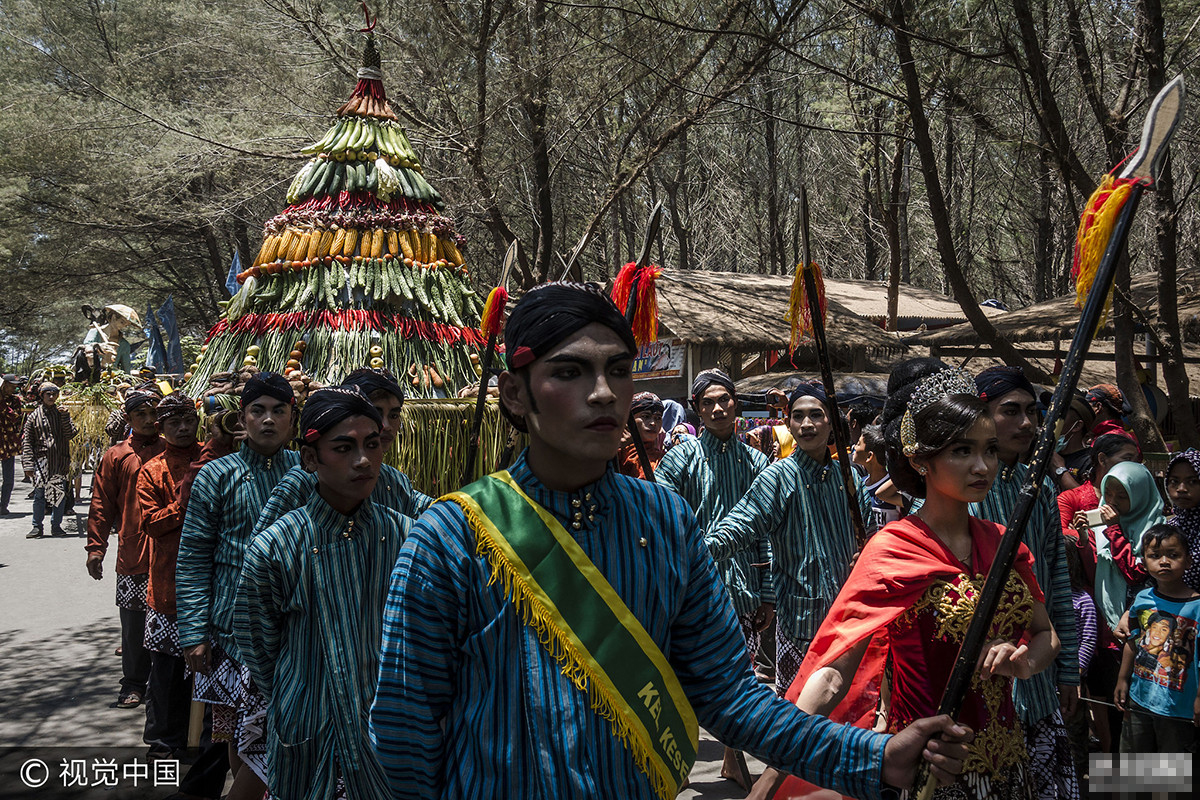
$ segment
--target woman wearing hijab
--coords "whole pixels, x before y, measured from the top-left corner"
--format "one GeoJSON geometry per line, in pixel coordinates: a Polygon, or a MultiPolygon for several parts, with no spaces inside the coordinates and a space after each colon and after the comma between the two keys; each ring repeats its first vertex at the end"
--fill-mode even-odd
{"type": "Polygon", "coordinates": [[[1142,535],[1152,526],[1164,522],[1163,502],[1152,473],[1144,465],[1132,462],[1123,462],[1112,466],[1101,483],[1101,518],[1105,526],[1120,525],[1119,530],[1095,528],[1097,551],[1095,598],[1100,612],[1110,627],[1116,627],[1129,603],[1128,592],[1131,585],[1136,586],[1146,579],[1146,573],[1140,561],[1142,535]]]}
{"type": "Polygon", "coordinates": [[[1087,590],[1091,595],[1095,583],[1096,563],[1096,538],[1087,521],[1086,512],[1099,508],[1101,504],[1099,487],[1111,467],[1123,461],[1142,461],[1141,451],[1133,440],[1123,434],[1104,434],[1095,440],[1090,449],[1090,477],[1081,485],[1058,494],[1058,504],[1063,533],[1066,543],[1075,545],[1087,590]]]}

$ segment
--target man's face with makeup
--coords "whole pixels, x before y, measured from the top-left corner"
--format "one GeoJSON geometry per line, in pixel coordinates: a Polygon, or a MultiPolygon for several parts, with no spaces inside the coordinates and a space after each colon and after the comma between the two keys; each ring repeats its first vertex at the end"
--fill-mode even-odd
{"type": "Polygon", "coordinates": [[[628,419],[633,393],[632,362],[633,354],[614,331],[598,323],[591,323],[563,341],[550,352],[523,369],[524,374],[508,372],[502,375],[501,396],[511,413],[524,417],[530,436],[559,458],[569,461],[604,464],[616,455],[628,419]]]}
{"type": "Polygon", "coordinates": [[[379,425],[366,416],[351,416],[327,431],[315,444],[301,447],[301,459],[305,469],[316,473],[321,494],[331,506],[343,513],[348,513],[371,494],[376,485],[383,457],[383,449],[379,425]]]}

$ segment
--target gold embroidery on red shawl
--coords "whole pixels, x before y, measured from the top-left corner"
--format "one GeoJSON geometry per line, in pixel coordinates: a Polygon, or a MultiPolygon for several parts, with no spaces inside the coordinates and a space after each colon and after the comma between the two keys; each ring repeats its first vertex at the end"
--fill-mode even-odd
{"type": "MultiPolygon", "coordinates": [[[[984,576],[969,577],[963,572],[948,579],[936,579],[913,606],[906,610],[899,620],[900,624],[915,624],[919,614],[927,608],[931,608],[936,624],[935,635],[943,641],[961,642],[976,608],[984,581],[984,576]]],[[[1028,760],[1023,733],[1015,722],[1012,727],[990,724],[976,734],[963,765],[963,772],[978,772],[996,774],[1028,760]]],[[[1033,598],[1023,579],[1014,570],[1009,575],[992,624],[990,639],[1014,639],[1017,631],[1026,629],[1032,620],[1033,598]]],[[[989,720],[997,719],[1007,696],[1011,694],[1011,681],[1004,679],[981,679],[977,673],[972,680],[972,689],[982,696],[989,720]]]]}

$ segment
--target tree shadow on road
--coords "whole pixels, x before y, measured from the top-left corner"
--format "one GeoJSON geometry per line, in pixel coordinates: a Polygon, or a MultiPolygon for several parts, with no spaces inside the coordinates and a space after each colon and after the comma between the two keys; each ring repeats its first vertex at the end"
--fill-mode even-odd
{"type": "Polygon", "coordinates": [[[144,707],[128,710],[114,708],[122,672],[120,658],[114,655],[114,649],[120,641],[120,629],[118,624],[89,624],[44,635],[32,630],[8,630],[0,633],[0,685],[4,712],[0,717],[0,746],[140,745],[144,722],[144,707]]]}

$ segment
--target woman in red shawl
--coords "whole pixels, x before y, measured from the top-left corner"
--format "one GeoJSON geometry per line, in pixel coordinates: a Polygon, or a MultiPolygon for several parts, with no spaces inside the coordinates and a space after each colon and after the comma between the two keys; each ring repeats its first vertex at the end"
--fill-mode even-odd
{"type": "MultiPolygon", "coordinates": [[[[968,504],[984,499],[997,472],[996,429],[968,374],[956,369],[937,372],[916,384],[901,424],[892,428],[887,440],[890,473],[898,488],[925,501],[917,513],[886,526],[868,541],[817,635],[787,696],[803,710],[867,727],[896,732],[918,718],[935,713],[1003,531],[1002,526],[968,516],[968,504]]],[[[973,682],[958,718],[977,732],[962,773],[954,784],[935,790],[937,800],[1028,797],[1025,775],[1028,756],[1011,698],[1013,677],[1026,678],[1051,665],[1059,646],[1032,571],[1032,555],[1022,543],[973,682]]],[[[814,788],[789,777],[776,798],[806,797],[814,788]]]]}

